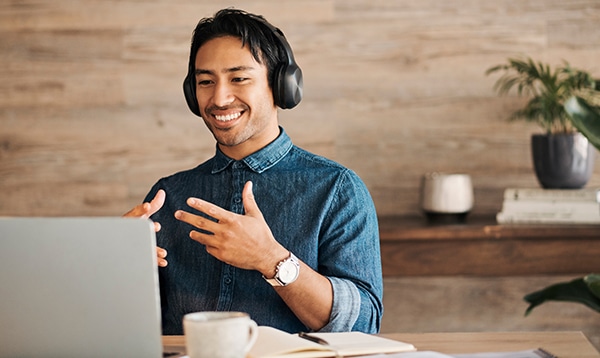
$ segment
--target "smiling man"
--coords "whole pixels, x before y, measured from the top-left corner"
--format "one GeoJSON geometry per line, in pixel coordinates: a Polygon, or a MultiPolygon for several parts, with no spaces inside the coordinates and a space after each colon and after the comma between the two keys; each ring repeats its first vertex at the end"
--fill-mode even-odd
{"type": "Polygon", "coordinates": [[[135,207],[125,215],[151,217],[156,224],[163,327],[163,335],[182,334],[182,318],[186,313],[198,311],[246,311],[260,325],[269,325],[289,332],[310,331],[349,331],[378,332],[382,313],[382,283],[377,218],[372,200],[364,184],[354,172],[334,162],[296,147],[278,122],[278,108],[292,108],[300,101],[302,92],[302,75],[284,35],[260,16],[233,9],[226,9],[199,22],[193,34],[187,77],[184,81],[184,92],[191,111],[202,118],[217,142],[215,156],[197,167],[159,180],[149,192],[144,203],[135,207]]]}
{"type": "Polygon", "coordinates": [[[198,50],[195,61],[196,93],[199,108],[205,123],[213,134],[224,154],[234,159],[241,159],[255,152],[274,140],[279,134],[276,109],[268,80],[267,68],[256,60],[246,46],[243,46],[241,38],[226,36],[208,40],[198,50]]]}

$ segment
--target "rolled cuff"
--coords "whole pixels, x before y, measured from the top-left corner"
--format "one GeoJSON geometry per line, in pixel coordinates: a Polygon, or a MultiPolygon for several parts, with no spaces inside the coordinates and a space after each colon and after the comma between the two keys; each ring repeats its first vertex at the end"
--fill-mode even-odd
{"type": "Polygon", "coordinates": [[[351,331],[357,319],[360,312],[360,306],[361,300],[358,288],[350,281],[344,279],[333,277],[328,277],[332,285],[333,293],[333,301],[332,310],[328,324],[318,331],[323,332],[336,332],[351,331]]]}

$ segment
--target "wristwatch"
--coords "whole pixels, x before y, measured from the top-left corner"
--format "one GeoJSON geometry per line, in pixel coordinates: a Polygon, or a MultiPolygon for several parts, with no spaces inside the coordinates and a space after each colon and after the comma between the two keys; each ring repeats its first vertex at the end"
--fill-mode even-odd
{"type": "Polygon", "coordinates": [[[298,259],[290,252],[289,257],[283,260],[278,263],[275,270],[276,272],[274,278],[269,279],[263,275],[264,279],[273,286],[284,286],[288,285],[292,283],[298,278],[300,269],[300,265],[298,259]]]}

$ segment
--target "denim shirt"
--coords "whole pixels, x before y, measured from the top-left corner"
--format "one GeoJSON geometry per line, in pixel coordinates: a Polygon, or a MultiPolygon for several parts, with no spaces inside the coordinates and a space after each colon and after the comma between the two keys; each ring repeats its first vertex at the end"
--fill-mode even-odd
{"type": "Polygon", "coordinates": [[[236,213],[243,214],[242,189],[246,181],[252,181],[255,199],[276,240],[310,267],[329,279],[333,288],[333,306],[329,322],[321,331],[348,331],[352,330],[374,333],[379,331],[383,309],[382,296],[383,289],[377,217],[371,197],[365,185],[355,173],[334,162],[295,147],[283,128],[277,139],[262,149],[239,161],[227,157],[217,148],[215,156],[197,167],[159,180],[147,195],[145,201],[151,200],[160,188],[166,191],[166,204],[151,217],[163,227],[157,234],[157,245],[168,250],[168,267],[159,268],[163,331],[164,335],[183,334],[182,319],[184,314],[197,311],[245,311],[260,325],[266,325],[290,332],[309,330],[294,314],[258,271],[237,268],[222,262],[207,253],[204,246],[188,237],[193,227],[174,218],[174,212],[179,209],[199,213],[185,204],[188,197],[198,197],[236,213]]]}

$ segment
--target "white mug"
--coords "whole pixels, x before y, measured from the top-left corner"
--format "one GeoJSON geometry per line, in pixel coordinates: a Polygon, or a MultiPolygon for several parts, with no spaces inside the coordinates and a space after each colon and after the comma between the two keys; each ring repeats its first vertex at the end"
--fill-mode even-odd
{"type": "Polygon", "coordinates": [[[243,312],[221,312],[208,311],[186,314],[183,319],[183,323],[187,354],[190,358],[244,358],[256,340],[258,332],[256,322],[252,320],[248,314],[243,312]]]}

